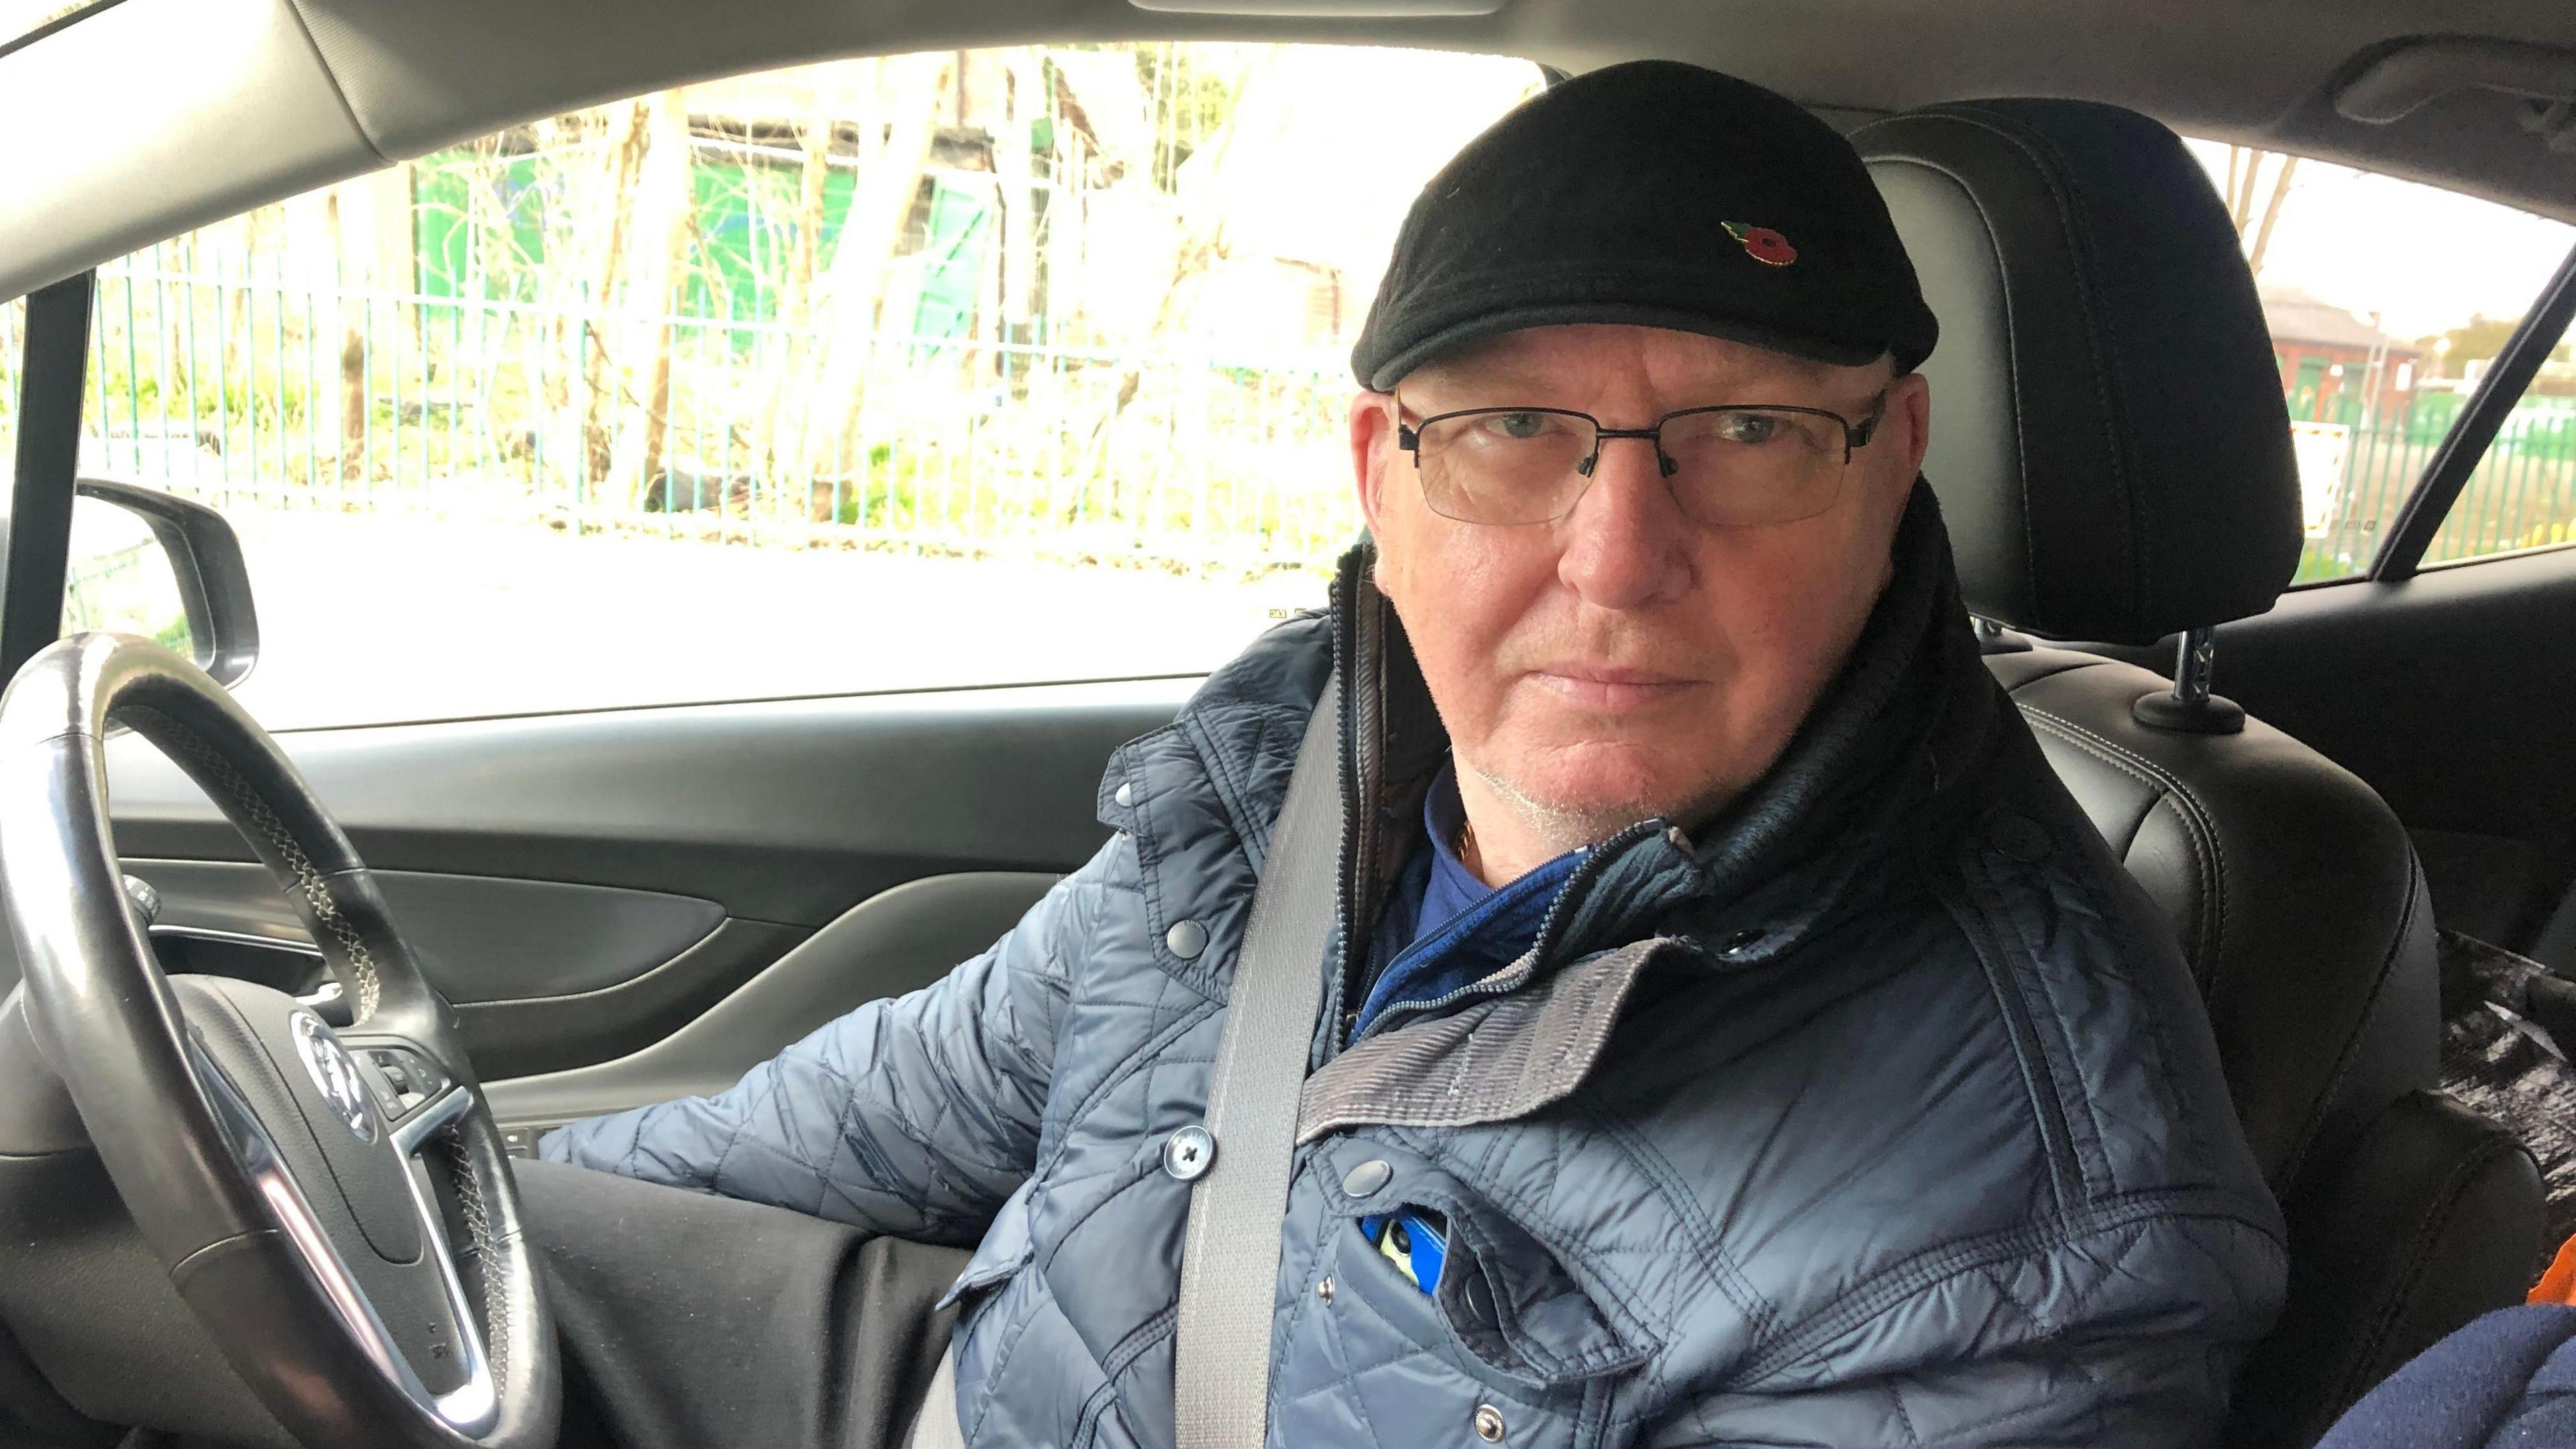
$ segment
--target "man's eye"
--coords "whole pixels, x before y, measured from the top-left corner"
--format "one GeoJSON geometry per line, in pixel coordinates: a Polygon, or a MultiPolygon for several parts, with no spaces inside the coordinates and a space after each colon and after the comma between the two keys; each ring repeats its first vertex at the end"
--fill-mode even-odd
{"type": "Polygon", "coordinates": [[[1756,445],[1773,441],[1779,434],[1783,425],[1779,418],[1757,413],[1723,414],[1715,431],[1723,441],[1743,445],[1756,445]]]}
{"type": "Polygon", "coordinates": [[[1515,440],[1526,440],[1538,437],[1548,430],[1550,420],[1546,415],[1532,412],[1497,414],[1489,420],[1489,428],[1500,436],[1515,440]]]}

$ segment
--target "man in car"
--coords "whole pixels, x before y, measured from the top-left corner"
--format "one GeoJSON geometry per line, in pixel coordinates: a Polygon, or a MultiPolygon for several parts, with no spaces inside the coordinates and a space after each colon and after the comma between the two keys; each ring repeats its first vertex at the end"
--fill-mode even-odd
{"type": "Polygon", "coordinates": [[[975,1446],[1175,1444],[1175,1322],[1196,1159],[1170,1145],[1202,1121],[1249,908],[1309,714],[1338,671],[1343,881],[1284,1214],[1266,1408],[1270,1444],[2201,1444],[2212,1439],[2243,1347],[2268,1329],[2285,1288],[2281,1225],[2232,1117],[2207,1024],[2171,933],[2109,856],[1981,665],[1922,460],[1935,325],[1864,166],[1832,129],[1781,97],[1701,69],[1648,61],[1561,83],[1472,142],[1416,201],[1356,350],[1349,440],[1369,541],[1344,560],[1328,613],[1282,624],[1209,679],[1175,723],[1119,750],[1098,797],[1111,841],[990,950],[923,992],[859,1007],[721,1093],[573,1125],[544,1141],[545,1159],[811,1214],[840,1226],[545,1169],[527,1175],[587,1413],[621,1443],[902,1442],[905,1398],[946,1344],[931,1298],[953,1304],[956,1427],[975,1446]]]}

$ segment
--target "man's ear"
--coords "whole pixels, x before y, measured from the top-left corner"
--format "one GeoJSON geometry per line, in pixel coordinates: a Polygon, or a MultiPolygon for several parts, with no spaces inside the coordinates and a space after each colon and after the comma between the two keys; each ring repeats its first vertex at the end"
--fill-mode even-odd
{"type": "Polygon", "coordinates": [[[1348,430],[1357,500],[1371,533],[1378,533],[1383,500],[1383,491],[1395,445],[1395,421],[1392,394],[1364,391],[1354,396],[1348,413],[1348,430]]]}
{"type": "Polygon", "coordinates": [[[1910,482],[1919,471],[1929,444],[1929,381],[1919,372],[1910,372],[1891,380],[1888,402],[1889,420],[1902,423],[1898,431],[1908,453],[1902,475],[1910,482]]]}

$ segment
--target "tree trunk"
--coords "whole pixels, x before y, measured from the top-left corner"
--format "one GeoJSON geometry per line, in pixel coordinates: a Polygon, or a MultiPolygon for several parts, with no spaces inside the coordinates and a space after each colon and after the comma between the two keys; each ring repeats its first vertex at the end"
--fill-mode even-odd
{"type": "Polygon", "coordinates": [[[2291,188],[2293,174],[2299,158],[2285,154],[2281,161],[2274,188],[2262,216],[2248,260],[2249,270],[2259,277],[2274,229],[2291,188]]]}
{"type": "Polygon", "coordinates": [[[649,97],[612,110],[613,127],[603,159],[596,199],[607,211],[606,231],[598,249],[595,282],[585,301],[581,326],[581,372],[583,383],[581,438],[584,481],[604,485],[613,473],[611,425],[623,382],[608,337],[608,322],[618,304],[639,177],[650,143],[654,103],[649,97]]]}
{"type": "MultiPolygon", "coordinates": [[[[1226,209],[1214,206],[1196,214],[1175,253],[1171,280],[1159,303],[1149,336],[1162,339],[1187,318],[1193,282],[1227,256],[1226,209]]],[[[1096,422],[1084,449],[1084,459],[1067,517],[1107,469],[1112,431],[1141,391],[1143,365],[1137,364],[1125,369],[1110,410],[1096,422]]],[[[1217,188],[1242,127],[1243,103],[1258,80],[1258,62],[1247,62],[1228,92],[1234,98],[1226,119],[1202,147],[1207,156],[1207,187],[1217,188]]],[[[1118,480],[1111,478],[1109,508],[1113,515],[1118,507],[1118,480]]]]}
{"type": "MultiPolygon", "coordinates": [[[[862,121],[859,163],[852,201],[822,285],[820,362],[813,372],[812,397],[796,477],[815,481],[836,457],[852,456],[888,274],[927,163],[952,57],[939,53],[880,59],[876,112],[862,121]]],[[[828,507],[828,490],[813,488],[817,507],[828,507]]],[[[864,497],[864,475],[856,486],[864,497]]]]}
{"type": "MultiPolygon", "coordinates": [[[[363,310],[353,312],[351,299],[338,294],[333,301],[341,323],[339,362],[340,403],[337,477],[345,485],[362,479],[367,426],[366,352],[363,310]]],[[[342,290],[353,280],[361,292],[371,291],[369,269],[373,256],[372,215],[351,224],[343,209],[341,189],[335,186],[325,195],[324,210],[328,242],[342,290]],[[353,233],[359,245],[352,248],[353,233]]],[[[354,304],[359,310],[371,305],[361,296],[354,304]]]]}
{"type": "Polygon", "coordinates": [[[692,241],[694,182],[688,114],[683,93],[675,88],[653,97],[641,176],[635,285],[630,289],[632,311],[647,316],[650,358],[639,420],[619,433],[615,477],[620,492],[638,507],[664,475],[671,388],[673,328],[669,321],[674,284],[692,241]]]}
{"type": "Polygon", "coordinates": [[[777,377],[765,391],[762,449],[763,477],[777,481],[804,457],[804,433],[810,425],[809,400],[800,384],[813,360],[814,293],[825,217],[830,153],[836,123],[818,95],[815,110],[803,126],[799,202],[795,225],[795,244],[781,290],[779,317],[787,326],[777,377]]]}

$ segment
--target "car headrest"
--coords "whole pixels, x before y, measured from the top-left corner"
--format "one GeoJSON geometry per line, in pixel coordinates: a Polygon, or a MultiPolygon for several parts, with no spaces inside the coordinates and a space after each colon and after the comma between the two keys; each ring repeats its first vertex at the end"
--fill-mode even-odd
{"type": "Polygon", "coordinates": [[[1851,135],[1885,196],[1941,329],[1940,346],[1923,368],[1932,386],[1932,427],[1924,471],[1944,507],[1968,610],[1992,621],[2049,636],[2136,644],[2266,611],[2291,578],[2302,546],[2299,491],[2285,405],[2268,331],[2233,225],[2205,173],[2172,132],[2151,119],[2110,105],[2058,100],[1994,100],[1942,105],[1873,122],[1851,135]]]}

